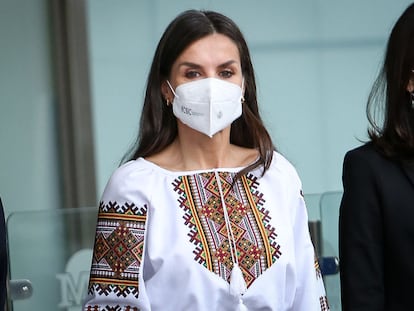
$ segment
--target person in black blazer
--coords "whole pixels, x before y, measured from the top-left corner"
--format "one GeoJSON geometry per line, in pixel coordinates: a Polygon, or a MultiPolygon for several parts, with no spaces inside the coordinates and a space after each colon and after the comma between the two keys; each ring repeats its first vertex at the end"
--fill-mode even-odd
{"type": "Polygon", "coordinates": [[[344,190],[340,208],[339,225],[339,249],[342,311],[353,311],[414,310],[414,120],[414,2],[403,13],[394,26],[389,38],[382,68],[374,84],[368,99],[367,114],[370,125],[368,130],[370,141],[349,152],[345,155],[343,166],[343,186],[344,190]]]}
{"type": "Polygon", "coordinates": [[[6,228],[4,212],[2,202],[0,197],[0,310],[4,310],[5,306],[6,299],[7,293],[7,288],[6,284],[7,284],[8,260],[7,252],[6,237],[6,228]]]}

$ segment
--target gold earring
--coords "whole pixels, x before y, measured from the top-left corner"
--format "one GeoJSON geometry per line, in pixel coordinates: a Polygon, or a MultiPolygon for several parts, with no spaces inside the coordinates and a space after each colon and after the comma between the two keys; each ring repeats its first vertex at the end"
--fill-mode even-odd
{"type": "Polygon", "coordinates": [[[170,101],[167,97],[165,100],[166,100],[166,105],[169,106],[170,105],[170,101]]]}

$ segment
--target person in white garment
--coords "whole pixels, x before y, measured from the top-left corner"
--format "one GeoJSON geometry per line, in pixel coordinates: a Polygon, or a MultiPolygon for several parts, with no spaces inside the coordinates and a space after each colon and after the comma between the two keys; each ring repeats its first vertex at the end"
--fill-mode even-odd
{"type": "Polygon", "coordinates": [[[260,310],[277,311],[291,310],[304,311],[329,310],[322,277],[309,234],[307,212],[301,188],[301,182],[294,167],[276,150],[259,114],[254,73],[247,44],[237,25],[229,18],[217,12],[190,10],[180,14],[169,24],[157,46],[149,74],[137,141],[127,159],[112,175],[105,189],[100,202],[88,291],[83,310],[200,311],[260,310]]]}

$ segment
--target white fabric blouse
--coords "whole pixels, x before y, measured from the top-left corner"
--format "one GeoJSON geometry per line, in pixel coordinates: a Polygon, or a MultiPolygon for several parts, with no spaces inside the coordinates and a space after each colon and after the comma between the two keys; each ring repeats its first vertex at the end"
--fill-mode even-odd
{"type": "Polygon", "coordinates": [[[150,311],[228,311],[232,310],[271,311],[293,310],[298,311],[329,310],[321,273],[314,255],[314,249],[309,236],[307,212],[301,189],[301,183],[295,169],[283,156],[275,152],[270,169],[261,177],[262,169],[255,170],[243,176],[232,185],[233,179],[240,168],[224,168],[209,170],[178,172],[168,171],[142,158],[126,163],[115,171],[107,184],[100,203],[95,242],[88,292],[83,310],[150,311]],[[236,262],[242,273],[241,280],[230,280],[230,274],[236,262]]]}

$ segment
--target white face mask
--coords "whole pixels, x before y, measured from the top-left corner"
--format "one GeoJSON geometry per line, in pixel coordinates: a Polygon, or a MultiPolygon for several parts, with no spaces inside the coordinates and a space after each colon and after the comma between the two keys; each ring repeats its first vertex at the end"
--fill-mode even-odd
{"type": "Polygon", "coordinates": [[[241,103],[242,95],[242,88],[233,83],[214,78],[206,78],[179,85],[174,91],[167,79],[167,82],[175,97],[172,103],[174,115],[186,125],[210,137],[227,127],[242,114],[242,107],[241,103]]]}

